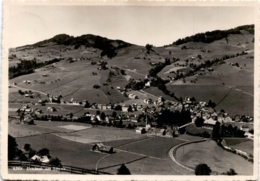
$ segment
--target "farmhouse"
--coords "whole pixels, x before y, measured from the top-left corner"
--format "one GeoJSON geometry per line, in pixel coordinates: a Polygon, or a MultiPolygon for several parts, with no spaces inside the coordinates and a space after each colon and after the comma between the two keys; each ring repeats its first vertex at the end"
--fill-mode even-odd
{"type": "Polygon", "coordinates": [[[146,131],[145,127],[137,127],[135,131],[136,131],[136,133],[140,134],[144,134],[146,131]]]}
{"type": "Polygon", "coordinates": [[[240,130],[242,130],[246,132],[249,132],[249,128],[248,125],[242,125],[240,128],[240,130]]]}
{"type": "Polygon", "coordinates": [[[205,126],[212,127],[216,124],[217,121],[216,121],[211,118],[206,120],[205,119],[204,124],[205,126]]]}
{"type": "Polygon", "coordinates": [[[138,96],[134,94],[129,94],[128,97],[132,99],[138,99],[138,96]]]}
{"type": "Polygon", "coordinates": [[[128,112],[128,106],[124,105],[122,107],[122,111],[124,112],[128,112]]]}
{"type": "Polygon", "coordinates": [[[33,161],[39,161],[43,163],[49,163],[50,161],[48,157],[49,156],[41,156],[35,155],[30,159],[33,161]]]}
{"type": "Polygon", "coordinates": [[[101,143],[99,143],[95,144],[92,148],[92,151],[98,151],[112,154],[113,152],[114,154],[114,148],[109,146],[106,146],[101,143]]]}
{"type": "Polygon", "coordinates": [[[47,110],[48,111],[54,112],[58,110],[54,107],[48,107],[47,110]]]}
{"type": "Polygon", "coordinates": [[[23,83],[27,84],[31,84],[31,81],[29,80],[24,80],[23,83]]]}

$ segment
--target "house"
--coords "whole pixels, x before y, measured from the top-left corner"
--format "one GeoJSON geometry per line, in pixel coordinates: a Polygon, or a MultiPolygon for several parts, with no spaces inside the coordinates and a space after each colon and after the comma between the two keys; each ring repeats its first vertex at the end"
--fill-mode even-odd
{"type": "Polygon", "coordinates": [[[31,84],[31,81],[29,80],[24,80],[23,83],[27,84],[31,84]]]}
{"type": "Polygon", "coordinates": [[[109,124],[110,119],[109,116],[106,116],[105,119],[105,123],[109,124]]]}
{"type": "Polygon", "coordinates": [[[138,96],[134,94],[129,94],[128,97],[132,99],[138,99],[138,96]]]}
{"type": "Polygon", "coordinates": [[[122,107],[122,111],[124,112],[128,112],[128,106],[124,105],[122,107]]]}
{"type": "Polygon", "coordinates": [[[223,121],[224,123],[231,122],[232,122],[232,118],[228,116],[229,117],[225,117],[223,121]]]}
{"type": "Polygon", "coordinates": [[[151,85],[151,81],[147,81],[149,82],[145,83],[145,87],[150,87],[151,85]]]}
{"type": "Polygon", "coordinates": [[[240,127],[240,131],[241,130],[245,132],[249,132],[249,130],[250,130],[248,125],[243,125],[240,127]]]}
{"type": "Polygon", "coordinates": [[[54,112],[58,110],[54,107],[47,107],[47,111],[49,111],[54,112]]]}
{"type": "Polygon", "coordinates": [[[114,154],[114,148],[109,146],[106,146],[101,143],[99,143],[95,144],[92,148],[92,151],[98,151],[112,154],[113,152],[114,154]]]}
{"type": "Polygon", "coordinates": [[[91,106],[92,109],[96,109],[97,107],[96,103],[93,103],[91,106]]]}
{"type": "Polygon", "coordinates": [[[136,117],[131,117],[130,120],[132,122],[137,123],[138,122],[136,117]]]}
{"type": "Polygon", "coordinates": [[[218,121],[216,121],[211,118],[208,119],[207,118],[204,122],[205,127],[206,126],[213,127],[216,123],[218,121]]]}
{"type": "Polygon", "coordinates": [[[107,106],[105,105],[100,106],[102,107],[102,110],[106,110],[107,108],[107,106]]]}
{"type": "Polygon", "coordinates": [[[41,156],[35,155],[30,159],[34,161],[39,161],[43,163],[49,163],[50,161],[48,157],[49,156],[41,156]]]}
{"type": "Polygon", "coordinates": [[[144,134],[146,130],[145,131],[145,127],[137,127],[135,131],[136,133],[140,134],[144,134]]]}
{"type": "Polygon", "coordinates": [[[137,103],[136,107],[138,111],[141,111],[142,109],[142,105],[138,104],[137,103]]]}
{"type": "Polygon", "coordinates": [[[107,111],[108,110],[111,110],[112,108],[112,106],[110,104],[106,106],[107,111]]]}
{"type": "Polygon", "coordinates": [[[164,102],[165,101],[164,97],[160,96],[158,98],[158,102],[164,102]]]}
{"type": "Polygon", "coordinates": [[[37,114],[37,115],[42,113],[42,110],[37,110],[36,109],[35,114],[37,114]]]}
{"type": "Polygon", "coordinates": [[[97,109],[102,109],[102,104],[97,104],[97,109]]]}
{"type": "Polygon", "coordinates": [[[153,102],[152,99],[148,98],[150,99],[144,99],[144,103],[149,104],[151,104],[153,102]]]}

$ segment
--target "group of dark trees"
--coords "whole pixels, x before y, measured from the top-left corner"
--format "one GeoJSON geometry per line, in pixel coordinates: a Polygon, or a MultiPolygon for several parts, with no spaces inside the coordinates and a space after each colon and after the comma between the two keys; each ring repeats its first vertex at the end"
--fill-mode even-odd
{"type": "Polygon", "coordinates": [[[39,42],[33,45],[34,47],[38,47],[46,43],[50,42],[54,42],[60,45],[74,46],[75,49],[77,49],[81,46],[97,48],[101,50],[102,50],[101,55],[102,56],[108,55],[107,56],[108,58],[112,58],[117,55],[116,51],[121,48],[129,46],[130,44],[120,40],[110,40],[106,38],[89,34],[76,37],[71,36],[64,34],[59,34],[61,35],[57,35],[50,39],[39,42]],[[118,45],[119,46],[114,46],[113,47],[112,42],[116,42],[118,45]]]}
{"type": "MultiPolygon", "coordinates": [[[[204,163],[200,163],[202,164],[198,164],[195,168],[195,175],[210,175],[212,171],[210,167],[206,164],[204,163]]],[[[237,174],[234,169],[230,168],[229,171],[221,173],[223,174],[221,175],[237,175],[237,174]]]]}
{"type": "Polygon", "coordinates": [[[191,122],[190,112],[188,111],[181,111],[183,112],[175,111],[175,112],[168,110],[170,109],[166,109],[162,111],[161,114],[158,115],[158,119],[156,120],[157,124],[158,127],[169,126],[180,126],[191,122]]]}
{"type": "Polygon", "coordinates": [[[209,32],[195,34],[195,35],[187,37],[182,39],[178,39],[177,41],[173,42],[173,45],[178,45],[183,44],[189,42],[197,42],[210,43],[214,41],[219,40],[223,38],[226,38],[228,44],[228,40],[227,39],[230,34],[241,34],[240,30],[247,30],[249,33],[254,34],[254,25],[244,25],[246,26],[241,26],[233,29],[225,30],[217,30],[209,32]]]}
{"type": "Polygon", "coordinates": [[[69,119],[65,118],[61,115],[47,115],[37,116],[36,114],[36,118],[37,120],[48,121],[48,120],[55,121],[69,121],[69,119]]]}
{"type": "MultiPolygon", "coordinates": [[[[221,126],[220,122],[217,121],[213,128],[212,133],[212,137],[217,139],[221,137],[244,137],[245,132],[242,130],[238,129],[238,127],[237,126],[233,126],[230,124],[222,124],[221,126]]],[[[205,121],[202,117],[198,117],[195,121],[196,128],[197,127],[202,127],[204,125],[204,121],[205,121]]],[[[202,136],[204,135],[199,135],[202,136]]]]}
{"type": "Polygon", "coordinates": [[[153,45],[149,44],[146,44],[145,48],[146,48],[148,55],[152,49],[153,45]]]}
{"type": "Polygon", "coordinates": [[[152,68],[150,69],[148,74],[150,75],[148,76],[155,77],[156,77],[159,72],[165,67],[166,67],[166,66],[171,64],[170,61],[170,59],[166,58],[164,63],[161,63],[161,62],[156,65],[152,68]]]}
{"type": "MultiPolygon", "coordinates": [[[[208,68],[214,65],[216,65],[220,64],[225,63],[224,60],[232,58],[243,55],[246,55],[247,53],[243,51],[243,52],[235,54],[236,55],[226,55],[221,58],[216,58],[212,60],[207,60],[203,63],[199,64],[190,63],[189,66],[192,70],[191,70],[185,74],[181,73],[182,72],[177,72],[175,77],[174,79],[176,80],[181,79],[185,79],[183,78],[188,77],[193,75],[197,72],[203,68],[208,68]]],[[[239,64],[235,64],[235,65],[239,67],[239,64]]]]}
{"type": "Polygon", "coordinates": [[[9,79],[10,79],[23,75],[33,73],[36,68],[39,68],[53,63],[58,62],[63,59],[59,59],[55,58],[55,59],[43,62],[36,62],[38,61],[34,58],[33,60],[23,60],[15,66],[10,67],[9,70],[9,79]]]}
{"type": "Polygon", "coordinates": [[[144,81],[138,80],[137,81],[133,79],[130,79],[129,82],[125,87],[127,90],[129,88],[133,90],[138,90],[143,89],[143,88],[145,85],[144,81]]]}
{"type": "Polygon", "coordinates": [[[228,137],[244,137],[245,132],[242,130],[238,129],[238,127],[236,126],[232,126],[230,123],[229,125],[223,124],[221,126],[219,122],[216,122],[216,124],[213,128],[212,136],[213,138],[228,137]]]}

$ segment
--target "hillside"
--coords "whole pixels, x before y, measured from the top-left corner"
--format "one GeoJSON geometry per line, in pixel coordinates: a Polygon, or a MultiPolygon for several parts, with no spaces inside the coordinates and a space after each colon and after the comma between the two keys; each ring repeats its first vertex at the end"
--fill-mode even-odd
{"type": "MultiPolygon", "coordinates": [[[[131,100],[117,91],[116,87],[125,87],[128,83],[130,78],[143,81],[152,68],[161,67],[157,75],[165,81],[166,88],[178,98],[183,97],[194,97],[199,101],[208,101],[209,99],[217,103],[217,110],[224,109],[232,115],[241,114],[253,116],[253,99],[254,51],[254,35],[253,33],[254,25],[238,27],[230,30],[207,32],[182,39],[170,45],[162,47],[154,47],[149,51],[143,46],[138,46],[119,40],[111,40],[103,37],[92,35],[84,35],[77,37],[70,36],[65,34],[58,35],[50,39],[39,42],[32,45],[28,45],[11,49],[9,53],[9,70],[10,84],[15,83],[18,87],[41,91],[45,93],[58,96],[61,95],[65,100],[69,100],[73,99],[79,101],[87,100],[91,103],[103,103],[116,102],[127,103],[131,100]],[[99,88],[94,88],[94,84],[100,86],[99,88]],[[168,64],[163,65],[167,60],[168,64]],[[24,83],[29,80],[31,83],[24,83]]],[[[164,95],[162,91],[151,87],[143,90],[155,96],[164,95]]],[[[9,96],[9,102],[21,99],[14,90],[9,96]]],[[[142,100],[137,103],[143,104],[142,100]]]]}

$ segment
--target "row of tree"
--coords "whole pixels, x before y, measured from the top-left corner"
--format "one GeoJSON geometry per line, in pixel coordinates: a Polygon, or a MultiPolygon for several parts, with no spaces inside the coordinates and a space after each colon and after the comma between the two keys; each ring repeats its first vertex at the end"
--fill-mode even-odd
{"type": "Polygon", "coordinates": [[[173,42],[173,45],[178,45],[190,42],[197,42],[210,43],[214,41],[219,40],[223,38],[225,38],[228,44],[228,39],[227,39],[230,34],[241,34],[240,30],[246,30],[251,33],[253,34],[254,32],[254,25],[244,25],[246,26],[241,26],[233,29],[225,30],[217,30],[209,32],[210,31],[203,33],[199,33],[192,36],[187,37],[182,39],[178,39],[177,41],[173,42]]]}
{"type": "Polygon", "coordinates": [[[9,79],[10,79],[23,75],[33,73],[35,69],[48,65],[53,63],[58,62],[63,59],[59,59],[55,58],[55,59],[43,62],[37,62],[37,61],[35,58],[31,60],[22,60],[15,66],[9,67],[9,79]]]}

